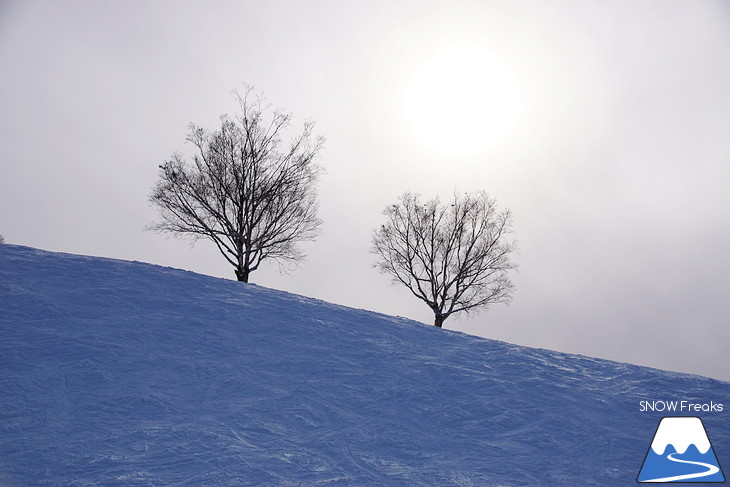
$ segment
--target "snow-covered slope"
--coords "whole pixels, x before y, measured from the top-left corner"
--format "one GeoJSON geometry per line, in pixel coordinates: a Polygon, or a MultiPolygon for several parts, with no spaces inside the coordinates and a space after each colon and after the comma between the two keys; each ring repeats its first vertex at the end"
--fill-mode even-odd
{"type": "Polygon", "coordinates": [[[371,312],[348,308],[269,289],[146,264],[46,252],[20,246],[0,245],[0,486],[73,485],[134,486],[589,486],[633,485],[662,413],[640,411],[641,400],[685,400],[695,403],[723,403],[726,411],[700,413],[721,464],[730,465],[730,383],[487,340],[371,312]]]}

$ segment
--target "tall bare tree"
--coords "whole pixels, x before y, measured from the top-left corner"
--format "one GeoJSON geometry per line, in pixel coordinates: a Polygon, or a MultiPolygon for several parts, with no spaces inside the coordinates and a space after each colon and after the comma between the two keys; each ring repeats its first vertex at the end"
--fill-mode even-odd
{"type": "Polygon", "coordinates": [[[236,93],[241,112],[235,116],[222,115],[220,128],[212,132],[191,123],[186,140],[195,146],[196,152],[190,162],[177,152],[160,167],[159,178],[149,197],[151,203],[159,209],[161,220],[147,228],[157,231],[212,240],[225,258],[234,267],[237,280],[248,282],[250,273],[256,270],[264,259],[273,259],[283,268],[289,268],[305,256],[297,246],[299,241],[314,240],[322,223],[317,216],[317,180],[321,170],[317,160],[325,139],[313,136],[313,122],[305,122],[303,130],[282,150],[282,138],[291,124],[291,114],[269,108],[262,96],[253,96],[249,87],[243,95],[236,93]]]}
{"type": "Polygon", "coordinates": [[[440,328],[450,315],[488,307],[492,303],[509,302],[514,287],[507,272],[517,267],[509,258],[516,248],[515,242],[508,239],[512,229],[512,218],[509,210],[499,211],[495,200],[482,191],[474,194],[455,195],[450,204],[442,204],[438,198],[422,203],[418,194],[405,193],[399,198],[399,202],[386,208],[383,213],[388,221],[374,232],[372,253],[376,254],[378,260],[375,266],[380,272],[390,275],[395,283],[403,284],[418,298],[427,304],[434,314],[434,325],[440,328]]]}

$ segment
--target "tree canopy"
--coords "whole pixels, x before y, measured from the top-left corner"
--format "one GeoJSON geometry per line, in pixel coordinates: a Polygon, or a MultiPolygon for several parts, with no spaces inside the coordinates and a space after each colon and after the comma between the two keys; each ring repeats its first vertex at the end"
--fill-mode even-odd
{"type": "Polygon", "coordinates": [[[495,200],[482,191],[475,194],[455,195],[449,204],[444,204],[437,198],[422,203],[418,194],[404,193],[397,203],[387,207],[383,212],[387,222],[374,232],[372,252],[378,257],[375,267],[409,289],[412,294],[427,304],[434,314],[434,324],[440,328],[446,319],[454,313],[465,312],[487,307],[491,304],[510,301],[514,287],[508,275],[509,271],[518,267],[510,258],[516,249],[516,243],[508,238],[512,230],[512,216],[509,210],[499,211],[495,200]]]}
{"type": "Polygon", "coordinates": [[[177,152],[160,167],[159,178],[150,195],[150,202],[158,208],[161,220],[148,228],[153,230],[185,236],[210,239],[229,263],[234,267],[237,280],[248,282],[249,276],[266,258],[278,262],[282,268],[289,268],[305,257],[296,244],[301,241],[313,240],[318,234],[322,222],[317,216],[317,181],[321,171],[317,158],[323,147],[324,139],[313,135],[313,121],[304,122],[303,130],[284,147],[282,139],[291,124],[292,114],[270,109],[262,96],[252,97],[250,88],[242,95],[235,93],[241,110],[236,116],[222,115],[220,127],[212,132],[191,123],[186,140],[194,145],[196,152],[189,160],[177,152]]]}

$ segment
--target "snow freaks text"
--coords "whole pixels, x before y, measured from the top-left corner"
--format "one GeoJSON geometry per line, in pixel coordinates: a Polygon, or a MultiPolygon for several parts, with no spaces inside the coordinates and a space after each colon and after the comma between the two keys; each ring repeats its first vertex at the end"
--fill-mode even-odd
{"type": "Polygon", "coordinates": [[[640,401],[640,412],[665,412],[678,413],[723,412],[723,404],[711,401],[708,403],[695,403],[684,400],[674,400],[670,401],[664,400],[644,400],[640,401]]]}

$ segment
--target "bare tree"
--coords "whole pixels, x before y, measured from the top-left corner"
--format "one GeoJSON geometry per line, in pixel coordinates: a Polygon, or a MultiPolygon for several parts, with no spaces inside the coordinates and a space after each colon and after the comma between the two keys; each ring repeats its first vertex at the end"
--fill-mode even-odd
{"type": "Polygon", "coordinates": [[[517,267],[509,258],[516,248],[515,242],[507,239],[512,230],[512,218],[509,210],[498,211],[496,201],[483,192],[461,196],[455,195],[450,204],[442,204],[438,198],[422,203],[419,195],[404,193],[398,203],[387,207],[383,212],[388,221],[374,232],[372,253],[376,254],[378,261],[375,266],[379,271],[392,277],[394,282],[403,284],[418,298],[425,302],[434,313],[436,327],[441,327],[446,319],[454,313],[485,308],[491,303],[510,302],[513,285],[508,276],[508,271],[517,267]]]}
{"type": "Polygon", "coordinates": [[[316,238],[322,223],[317,216],[317,198],[316,183],[321,170],[316,159],[323,146],[324,138],[312,136],[313,122],[305,122],[303,130],[282,151],[282,137],[291,123],[291,115],[274,109],[269,117],[270,108],[262,96],[251,97],[251,88],[242,96],[236,93],[241,112],[234,117],[222,115],[220,128],[211,132],[191,123],[186,141],[195,145],[196,153],[189,162],[177,152],[160,167],[159,178],[149,197],[151,203],[159,209],[161,221],[149,226],[151,230],[212,240],[225,258],[234,267],[237,280],[248,282],[250,273],[256,270],[264,259],[271,259],[279,263],[281,269],[289,268],[305,257],[296,243],[316,238]]]}
{"type": "Polygon", "coordinates": [[[0,244],[3,244],[5,241],[2,235],[0,235],[0,244]]]}

